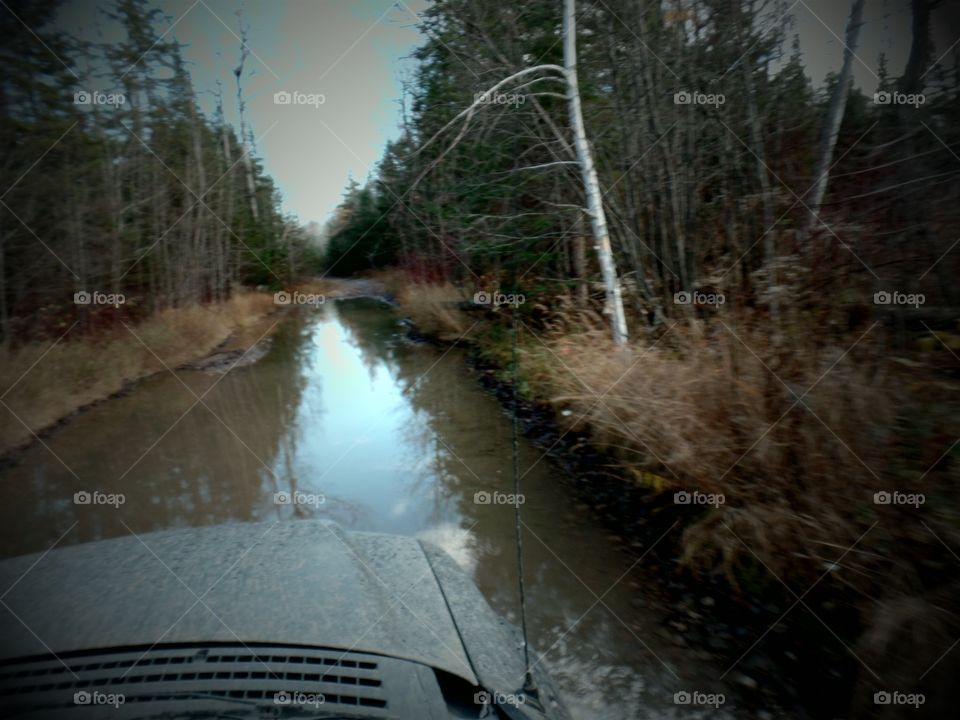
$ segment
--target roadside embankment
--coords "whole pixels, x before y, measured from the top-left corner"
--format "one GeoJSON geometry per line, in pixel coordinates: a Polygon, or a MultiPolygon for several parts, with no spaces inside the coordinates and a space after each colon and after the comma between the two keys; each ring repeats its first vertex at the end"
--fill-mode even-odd
{"type": "MultiPolygon", "coordinates": [[[[661,564],[678,609],[678,641],[727,655],[732,673],[748,689],[791,696],[813,716],[848,703],[853,717],[874,717],[872,704],[852,707],[879,687],[942,698],[959,661],[944,653],[959,631],[954,547],[960,546],[956,440],[960,433],[956,378],[946,352],[921,341],[898,347],[880,321],[850,327],[797,313],[786,315],[776,334],[764,314],[746,307],[700,316],[692,311],[646,331],[634,323],[634,338],[626,349],[614,347],[601,314],[577,307],[569,296],[527,297],[516,309],[520,396],[527,434],[589,478],[582,491],[607,507],[622,504],[618,520],[646,547],[668,532],[648,561],[661,564]]],[[[417,285],[402,277],[383,277],[421,336],[469,347],[485,384],[509,406],[512,402],[511,306],[475,305],[472,292],[449,284],[417,285]]]]}
{"type": "Polygon", "coordinates": [[[0,454],[28,444],[73,413],[124,391],[137,381],[155,373],[201,360],[232,339],[237,347],[253,344],[269,329],[269,323],[263,328],[265,318],[277,309],[269,293],[241,292],[224,302],[194,305],[164,310],[140,320],[117,318],[115,322],[104,324],[102,312],[97,330],[84,333],[80,322],[66,323],[59,337],[27,342],[11,349],[0,350],[0,382],[4,407],[0,422],[0,454]]]}
{"type": "Polygon", "coordinates": [[[266,349],[266,342],[280,320],[275,314],[296,306],[300,297],[311,297],[311,302],[362,296],[386,296],[383,286],[374,280],[309,279],[277,292],[242,290],[227,300],[168,309],[143,317],[131,311],[131,305],[70,307],[57,313],[47,312],[44,337],[0,349],[0,399],[6,407],[0,410],[0,455],[36,441],[74,413],[128,390],[133,384],[153,374],[175,368],[223,371],[257,360],[266,349]]]}

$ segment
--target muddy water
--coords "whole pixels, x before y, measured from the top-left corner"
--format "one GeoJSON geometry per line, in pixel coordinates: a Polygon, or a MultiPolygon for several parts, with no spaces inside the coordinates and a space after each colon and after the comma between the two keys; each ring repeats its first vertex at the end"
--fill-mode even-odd
{"type": "MultiPolygon", "coordinates": [[[[62,544],[182,527],[234,522],[330,518],[350,529],[416,535],[442,545],[474,579],[496,610],[518,622],[513,507],[484,502],[485,494],[511,493],[511,422],[497,402],[482,391],[459,354],[404,342],[394,311],[372,299],[356,299],[293,312],[283,320],[262,360],[228,372],[190,371],[154,376],[127,394],[78,415],[50,437],[17,456],[0,478],[0,545],[6,555],[45,550],[64,534],[62,544]],[[93,491],[124,496],[122,506],[75,504],[74,494],[93,491]],[[297,499],[294,503],[277,502],[277,493],[297,499]]],[[[656,598],[646,592],[645,567],[638,554],[592,517],[581,491],[533,445],[520,441],[530,637],[537,657],[552,672],[575,717],[608,719],[748,715],[736,709],[731,696],[719,713],[673,703],[679,690],[724,691],[715,681],[723,670],[695,649],[680,647],[656,598]]]]}

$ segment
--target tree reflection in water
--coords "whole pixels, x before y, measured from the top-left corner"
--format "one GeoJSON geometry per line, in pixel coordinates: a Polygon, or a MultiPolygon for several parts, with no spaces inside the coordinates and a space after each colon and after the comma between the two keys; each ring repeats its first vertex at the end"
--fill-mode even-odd
{"type": "MultiPolygon", "coordinates": [[[[4,470],[0,487],[0,533],[9,554],[44,550],[75,523],[62,544],[170,528],[243,521],[331,518],[350,529],[415,535],[444,547],[471,575],[497,611],[518,621],[513,506],[475,503],[476,492],[512,493],[512,427],[508,413],[471,377],[459,348],[448,351],[404,341],[394,312],[376,300],[358,299],[291,311],[274,336],[268,353],[257,363],[219,375],[196,371],[164,372],[136,386],[131,392],[76,416],[53,435],[17,456],[4,470]],[[93,489],[127,496],[120,508],[73,504],[74,492],[93,489]],[[321,498],[324,502],[276,504],[275,493],[321,498]],[[184,385],[198,395],[210,390],[200,404],[184,385]]],[[[638,556],[594,518],[573,482],[536,448],[521,437],[519,463],[523,479],[524,542],[532,645],[543,652],[561,686],[583,691],[572,704],[590,717],[622,717],[624,707],[650,706],[649,692],[666,693],[676,682],[643,644],[651,647],[693,684],[710,674],[663,635],[664,614],[635,602],[643,593],[643,566],[633,566],[638,556]]]]}

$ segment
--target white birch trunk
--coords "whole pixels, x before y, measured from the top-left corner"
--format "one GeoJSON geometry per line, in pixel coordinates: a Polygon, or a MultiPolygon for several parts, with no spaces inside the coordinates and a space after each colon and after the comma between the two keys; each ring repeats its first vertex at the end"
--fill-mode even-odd
{"type": "Polygon", "coordinates": [[[614,342],[619,345],[625,345],[628,336],[620,285],[612,252],[597,175],[590,148],[586,137],[580,101],[577,73],[575,11],[575,0],[564,0],[564,19],[563,23],[564,45],[564,69],[567,82],[567,95],[570,120],[574,135],[574,145],[581,169],[593,234],[606,292],[607,308],[610,315],[614,342]]]}
{"type": "Polygon", "coordinates": [[[852,80],[852,67],[862,20],[864,0],[854,0],[846,31],[845,45],[842,68],[832,95],[821,136],[819,155],[815,167],[813,185],[807,221],[801,232],[801,239],[804,240],[817,222],[819,209],[824,198],[828,182],[829,170],[839,130],[842,122],[852,80]]]}

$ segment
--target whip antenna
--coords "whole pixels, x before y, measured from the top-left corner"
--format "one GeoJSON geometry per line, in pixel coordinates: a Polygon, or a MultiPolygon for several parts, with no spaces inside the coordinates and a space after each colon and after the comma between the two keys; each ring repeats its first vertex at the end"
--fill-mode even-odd
{"type": "Polygon", "coordinates": [[[517,304],[515,296],[512,306],[511,320],[512,350],[512,453],[516,542],[519,596],[525,675],[522,689],[525,694],[536,699],[539,694],[533,681],[529,655],[529,648],[524,581],[524,573],[522,543],[522,530],[520,492],[519,452],[518,389],[519,382],[518,371],[517,329],[517,304]]]}

